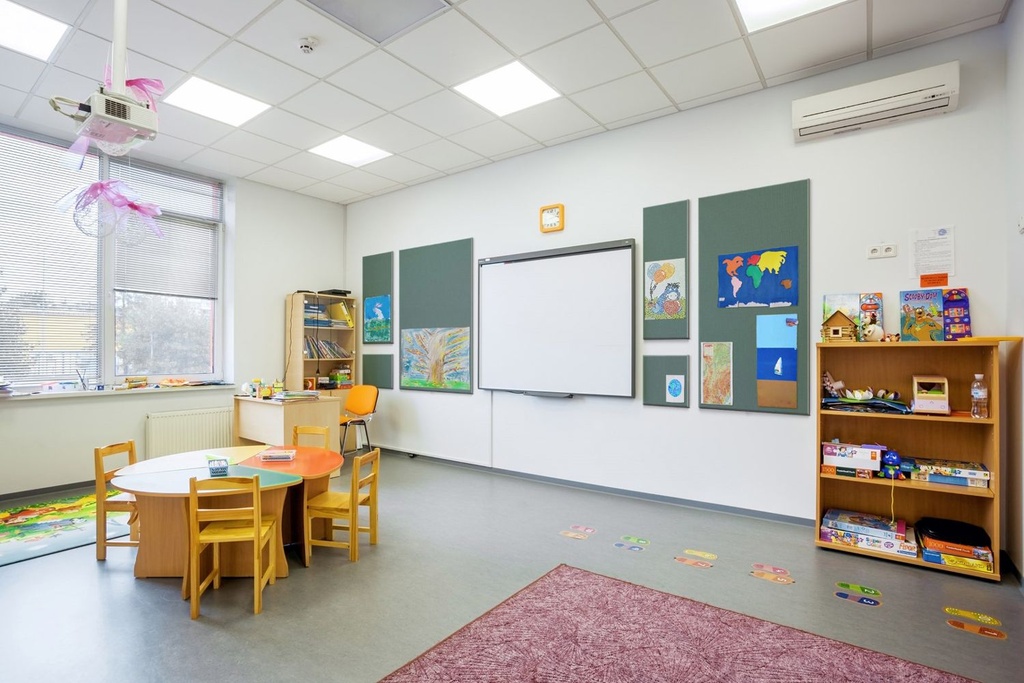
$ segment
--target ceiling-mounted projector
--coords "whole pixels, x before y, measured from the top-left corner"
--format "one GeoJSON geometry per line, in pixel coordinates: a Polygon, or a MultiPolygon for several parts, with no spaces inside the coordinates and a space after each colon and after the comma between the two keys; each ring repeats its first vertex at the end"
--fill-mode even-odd
{"type": "Polygon", "coordinates": [[[158,132],[158,116],[149,107],[127,96],[110,93],[102,87],[84,103],[60,97],[51,98],[50,103],[53,108],[78,122],[76,133],[80,136],[96,141],[105,152],[115,155],[123,154],[136,144],[155,139],[158,132]],[[60,105],[75,106],[76,110],[71,113],[61,110],[60,105]]]}

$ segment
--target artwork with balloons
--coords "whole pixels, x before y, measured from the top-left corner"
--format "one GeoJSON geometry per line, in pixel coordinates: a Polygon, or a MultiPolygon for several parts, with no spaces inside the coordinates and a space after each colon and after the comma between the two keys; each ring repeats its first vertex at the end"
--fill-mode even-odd
{"type": "Polygon", "coordinates": [[[644,320],[685,319],[687,314],[687,295],[684,274],[686,273],[685,258],[645,262],[645,295],[644,320]]]}

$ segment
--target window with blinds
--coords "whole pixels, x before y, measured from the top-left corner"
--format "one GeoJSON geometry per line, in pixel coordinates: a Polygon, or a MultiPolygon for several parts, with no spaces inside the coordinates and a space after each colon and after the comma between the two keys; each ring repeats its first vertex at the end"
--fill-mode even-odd
{"type": "Polygon", "coordinates": [[[50,381],[77,380],[80,373],[93,383],[116,384],[125,376],[176,377],[220,380],[220,286],[223,191],[220,182],[130,162],[126,159],[87,155],[81,171],[67,167],[67,143],[40,139],[19,132],[0,130],[0,375],[17,385],[35,385],[50,381]],[[63,213],[57,206],[62,198],[101,178],[121,179],[144,201],[159,205],[163,214],[155,219],[162,237],[140,223],[128,224],[106,236],[90,237],[76,227],[72,207],[63,213]]]}

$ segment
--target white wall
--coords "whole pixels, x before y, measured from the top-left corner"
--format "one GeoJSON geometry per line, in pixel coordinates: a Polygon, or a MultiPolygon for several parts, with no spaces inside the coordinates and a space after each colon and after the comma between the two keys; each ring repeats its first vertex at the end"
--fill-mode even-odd
{"type": "MultiPolygon", "coordinates": [[[[970,287],[976,335],[1004,334],[1009,265],[992,252],[1006,242],[1005,33],[997,27],[845,69],[525,155],[350,206],[347,215],[349,283],[359,287],[363,255],[396,251],[406,248],[472,237],[476,258],[632,237],[642,242],[642,207],[691,199],[690,259],[699,251],[697,201],[700,197],[808,178],[811,184],[811,319],[802,332],[816,341],[819,305],[825,292],[880,290],[893,303],[900,290],[917,286],[909,276],[907,239],[912,230],[953,224],[957,231],[956,273],[950,284],[970,287]],[[956,59],[961,60],[962,97],[956,113],[795,145],[791,137],[791,100],[956,59]],[[563,233],[539,234],[537,208],[556,201],[566,204],[567,226],[563,233]],[[898,259],[866,261],[866,245],[883,241],[900,243],[898,259]]],[[[375,443],[412,452],[538,475],[808,519],[814,518],[815,430],[813,417],[697,409],[698,377],[692,371],[690,410],[643,406],[641,400],[583,397],[557,400],[478,391],[471,395],[385,390],[373,427],[375,443]]],[[[700,312],[693,307],[690,341],[642,341],[638,325],[638,377],[642,355],[689,354],[692,370],[697,365],[700,312]]],[[[601,305],[588,299],[585,281],[552,294],[553,305],[601,305]]],[[[898,327],[897,308],[890,303],[885,325],[898,327]]],[[[691,271],[690,300],[695,302],[700,274],[691,271]]],[[[362,351],[400,353],[397,344],[362,351]]]]}
{"type": "MultiPolygon", "coordinates": [[[[229,258],[225,279],[226,340],[228,345],[225,378],[240,383],[255,375],[271,379],[284,376],[284,295],[299,289],[323,289],[344,286],[344,208],[335,204],[242,180],[229,189],[227,199],[228,227],[226,240],[229,258]]],[[[53,487],[93,480],[92,449],[96,446],[134,438],[144,458],[146,413],[232,405],[233,386],[222,389],[191,392],[183,390],[162,390],[153,393],[94,396],[83,395],[5,400],[0,407],[0,495],[53,487]]]]}
{"type": "MultiPolygon", "coordinates": [[[[1018,275],[1021,263],[1024,263],[1024,7],[1019,1],[1011,6],[1005,25],[1007,48],[1007,114],[1008,128],[1007,163],[1007,183],[1008,209],[1004,229],[1007,256],[1008,298],[1005,317],[1008,335],[1024,336],[1024,291],[1018,275]]],[[[1006,509],[1005,547],[1017,568],[1024,568],[1024,471],[1021,464],[1024,459],[1024,433],[1020,427],[1024,422],[1024,402],[1009,406],[1018,419],[1005,436],[1007,447],[1008,461],[1014,466],[1008,467],[1004,480],[1007,486],[1006,509]]],[[[1024,381],[1024,371],[1018,362],[1007,379],[1019,397],[1024,381]]]]}

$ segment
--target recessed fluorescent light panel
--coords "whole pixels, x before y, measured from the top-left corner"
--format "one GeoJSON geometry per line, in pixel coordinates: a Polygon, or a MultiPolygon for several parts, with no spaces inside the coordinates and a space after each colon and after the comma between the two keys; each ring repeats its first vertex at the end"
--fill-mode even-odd
{"type": "Polygon", "coordinates": [[[196,77],[191,77],[162,101],[174,106],[235,126],[239,126],[268,109],[269,105],[196,77]]]}
{"type": "Polygon", "coordinates": [[[503,116],[558,97],[559,93],[542,81],[519,62],[514,62],[510,64],[456,86],[456,90],[499,116],[503,116]]]}
{"type": "Polygon", "coordinates": [[[791,20],[844,2],[847,0],[735,0],[748,32],[753,32],[791,20]]]}
{"type": "Polygon", "coordinates": [[[380,44],[401,32],[451,7],[445,0],[308,0],[313,4],[346,25],[380,44]]]}
{"type": "Polygon", "coordinates": [[[389,156],[392,154],[345,135],[339,137],[322,144],[309,150],[311,152],[354,167],[358,167],[389,156]]]}
{"type": "Polygon", "coordinates": [[[43,61],[48,61],[54,50],[69,27],[60,22],[7,0],[0,0],[0,45],[7,48],[43,61]]]}

